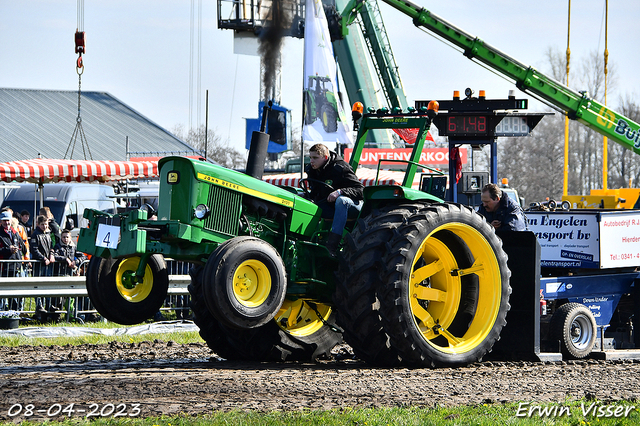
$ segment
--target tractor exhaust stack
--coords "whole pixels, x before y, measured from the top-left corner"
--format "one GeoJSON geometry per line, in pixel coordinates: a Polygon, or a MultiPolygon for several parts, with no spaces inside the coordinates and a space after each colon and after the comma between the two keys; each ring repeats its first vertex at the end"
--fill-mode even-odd
{"type": "Polygon", "coordinates": [[[266,158],[270,135],[265,132],[267,123],[267,116],[272,105],[272,101],[269,101],[263,108],[260,131],[254,131],[252,135],[246,169],[246,174],[258,179],[262,179],[264,171],[264,167],[266,158]]]}

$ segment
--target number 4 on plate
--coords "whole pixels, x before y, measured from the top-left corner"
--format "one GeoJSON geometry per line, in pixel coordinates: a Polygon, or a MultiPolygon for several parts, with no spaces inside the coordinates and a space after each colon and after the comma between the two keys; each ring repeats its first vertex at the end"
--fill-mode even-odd
{"type": "Polygon", "coordinates": [[[98,224],[98,231],[96,237],[95,246],[101,247],[115,249],[117,248],[120,237],[120,228],[117,226],[108,225],[104,224],[98,224]]]}

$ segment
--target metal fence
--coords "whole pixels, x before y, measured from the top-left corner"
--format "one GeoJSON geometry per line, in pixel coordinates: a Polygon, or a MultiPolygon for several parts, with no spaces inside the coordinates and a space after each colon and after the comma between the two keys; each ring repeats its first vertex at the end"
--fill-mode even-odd
{"type": "MultiPolygon", "coordinates": [[[[53,315],[64,316],[68,320],[84,321],[87,317],[94,318],[97,312],[89,300],[86,288],[85,274],[88,261],[72,269],[61,263],[46,265],[42,262],[25,260],[21,261],[11,260],[0,260],[0,310],[15,310],[20,312],[22,316],[34,315],[40,319],[46,315],[51,319],[53,315]]],[[[189,315],[188,285],[191,281],[188,272],[191,265],[185,262],[168,259],[169,285],[168,295],[164,305],[153,319],[164,319],[164,314],[174,312],[177,318],[187,319],[189,315]]]]}

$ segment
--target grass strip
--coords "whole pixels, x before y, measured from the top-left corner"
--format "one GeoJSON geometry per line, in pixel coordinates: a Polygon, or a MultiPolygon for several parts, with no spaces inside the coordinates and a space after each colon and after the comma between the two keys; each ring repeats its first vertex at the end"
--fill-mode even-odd
{"type": "MultiPolygon", "coordinates": [[[[246,426],[250,425],[271,426],[289,425],[294,426],[320,425],[331,426],[385,426],[389,425],[408,426],[416,425],[453,426],[464,425],[475,426],[544,425],[571,426],[614,425],[618,426],[637,425],[640,421],[640,411],[637,403],[629,401],[620,401],[613,403],[581,400],[559,404],[514,403],[502,404],[485,404],[477,406],[442,407],[430,408],[422,407],[368,408],[320,410],[280,411],[267,412],[245,411],[214,412],[207,415],[197,416],[181,415],[144,418],[91,418],[91,424],[95,426],[110,425],[154,426],[190,426],[223,425],[246,426]],[[607,407],[621,408],[627,415],[622,417],[608,416],[607,407]],[[529,407],[540,407],[540,411],[534,410],[532,415],[519,416],[522,412],[523,404],[529,407]],[[585,410],[594,407],[589,411],[585,415],[585,410]]],[[[50,425],[72,425],[83,424],[89,421],[83,418],[71,418],[62,422],[46,421],[50,425]]],[[[45,422],[22,422],[23,425],[41,424],[45,422]]]]}

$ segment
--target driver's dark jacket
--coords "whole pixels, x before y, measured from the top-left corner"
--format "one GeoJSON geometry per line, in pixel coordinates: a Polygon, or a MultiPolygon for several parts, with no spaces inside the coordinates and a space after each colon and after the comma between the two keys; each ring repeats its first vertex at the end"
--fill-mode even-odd
{"type": "MultiPolygon", "coordinates": [[[[306,164],[305,170],[308,178],[318,180],[324,182],[335,190],[340,189],[343,196],[347,196],[353,200],[358,201],[363,199],[363,185],[358,179],[350,165],[334,152],[330,152],[328,160],[323,167],[317,169],[313,169],[310,164],[306,164]]],[[[324,201],[332,191],[329,187],[309,180],[311,199],[315,202],[324,201]]]]}
{"type": "Polygon", "coordinates": [[[483,204],[479,206],[478,213],[485,217],[485,218],[488,223],[497,220],[501,222],[501,226],[496,229],[496,233],[512,231],[524,231],[528,229],[527,221],[522,208],[511,199],[507,194],[503,193],[497,208],[495,212],[487,212],[483,204]]]}

